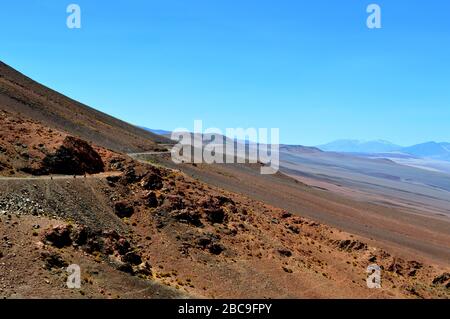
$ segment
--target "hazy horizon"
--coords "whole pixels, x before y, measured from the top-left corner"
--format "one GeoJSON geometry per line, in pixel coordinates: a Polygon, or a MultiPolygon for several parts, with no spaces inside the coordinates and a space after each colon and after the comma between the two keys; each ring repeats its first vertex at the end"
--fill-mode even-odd
{"type": "MultiPolygon", "coordinates": [[[[281,143],[288,145],[299,145],[311,147],[317,147],[321,146],[335,142],[344,141],[351,141],[361,143],[379,142],[383,142],[391,144],[395,146],[401,147],[403,148],[421,144],[430,143],[450,143],[450,142],[446,141],[435,141],[429,140],[407,145],[398,144],[388,140],[378,139],[366,140],[354,138],[337,138],[324,143],[312,145],[305,144],[300,142],[287,144],[288,143],[281,143]]],[[[136,126],[149,130],[158,134],[163,134],[170,133],[173,131],[159,128],[152,128],[130,123],[136,126]]],[[[189,131],[192,132],[192,130],[189,131]]]]}

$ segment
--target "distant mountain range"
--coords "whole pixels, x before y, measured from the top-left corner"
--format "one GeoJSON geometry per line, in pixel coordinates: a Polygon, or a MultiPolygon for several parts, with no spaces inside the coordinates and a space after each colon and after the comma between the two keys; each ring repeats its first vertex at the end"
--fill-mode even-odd
{"type": "MultiPolygon", "coordinates": [[[[443,142],[441,143],[431,141],[407,147],[400,146],[385,140],[362,141],[351,139],[342,139],[314,147],[307,147],[299,145],[281,145],[281,149],[285,151],[290,151],[303,152],[307,150],[310,152],[316,152],[320,151],[344,153],[377,155],[381,157],[406,158],[421,158],[437,160],[450,161],[450,143],[443,142]]],[[[158,135],[170,137],[171,133],[170,131],[141,127],[141,128],[158,135]]]]}
{"type": "Polygon", "coordinates": [[[428,142],[407,147],[400,146],[384,140],[367,141],[351,140],[339,140],[326,144],[317,146],[320,150],[326,151],[350,153],[375,154],[386,153],[401,153],[415,157],[432,159],[450,161],[450,143],[428,142]]]}

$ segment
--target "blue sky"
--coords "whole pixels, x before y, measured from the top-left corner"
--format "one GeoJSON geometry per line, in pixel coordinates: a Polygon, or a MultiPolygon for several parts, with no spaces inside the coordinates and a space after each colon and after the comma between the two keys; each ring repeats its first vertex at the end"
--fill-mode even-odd
{"type": "Polygon", "coordinates": [[[387,1],[335,0],[189,0],[119,0],[115,1],[87,0],[15,0],[2,3],[0,12],[1,60],[39,81],[75,99],[137,125],[169,130],[179,127],[192,128],[194,119],[202,119],[206,127],[279,127],[282,143],[315,145],[342,138],[368,139],[383,139],[405,145],[431,140],[450,141],[450,2],[446,0],[393,0],[387,1]],[[382,7],[382,29],[372,31],[366,27],[366,6],[375,2],[382,7]],[[82,30],[71,30],[66,27],[66,7],[71,3],[79,4],[82,11],[82,30]]]}

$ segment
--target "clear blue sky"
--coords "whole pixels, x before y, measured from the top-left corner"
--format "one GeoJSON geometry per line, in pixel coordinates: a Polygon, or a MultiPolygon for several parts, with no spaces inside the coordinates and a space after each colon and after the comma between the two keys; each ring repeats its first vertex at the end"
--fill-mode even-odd
{"type": "Polygon", "coordinates": [[[446,0],[391,0],[383,1],[339,0],[123,0],[119,1],[85,0],[17,0],[2,2],[0,10],[1,60],[43,83],[84,103],[137,125],[170,130],[180,126],[192,129],[194,119],[202,119],[207,127],[279,127],[283,143],[314,145],[341,138],[382,139],[405,145],[431,140],[450,141],[450,2],[446,0]],[[71,30],[66,27],[66,6],[77,2],[82,8],[82,30],[71,30]],[[371,30],[366,27],[366,6],[377,2],[382,8],[382,30],[371,30]]]}

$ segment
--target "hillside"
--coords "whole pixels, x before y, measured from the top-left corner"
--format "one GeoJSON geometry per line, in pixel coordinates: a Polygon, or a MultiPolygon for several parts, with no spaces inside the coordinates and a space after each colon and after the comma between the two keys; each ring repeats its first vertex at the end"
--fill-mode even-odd
{"type": "Polygon", "coordinates": [[[81,138],[103,147],[116,151],[127,152],[134,152],[156,150],[160,148],[159,143],[170,143],[170,141],[160,136],[122,121],[82,104],[36,82],[15,70],[2,62],[0,62],[0,104],[2,109],[13,113],[20,114],[40,122],[44,125],[81,138]]]}
{"type": "MultiPolygon", "coordinates": [[[[74,103],[65,111],[60,109],[67,100],[53,91],[41,91],[41,87],[28,79],[18,85],[2,77],[2,99],[0,105],[0,238],[0,298],[316,298],[448,298],[450,293],[450,269],[448,265],[423,253],[423,248],[447,258],[440,250],[442,242],[448,242],[448,227],[443,223],[430,241],[427,233],[430,220],[423,219],[406,222],[411,217],[380,205],[367,205],[300,182],[281,173],[264,177],[257,172],[260,164],[212,165],[186,163],[176,166],[164,152],[154,152],[138,161],[119,151],[132,136],[133,129],[120,121],[101,114],[95,119],[103,119],[114,126],[100,125],[103,131],[89,131],[86,116],[70,114],[82,110],[93,116],[96,111],[74,103]],[[374,291],[366,286],[367,267],[375,262],[383,269],[383,287],[374,291]],[[82,277],[82,289],[72,290],[66,287],[67,265],[80,265],[82,277]],[[74,119],[84,119],[80,129],[58,129],[48,125],[61,119],[76,126],[74,119]],[[415,247],[408,238],[422,235],[428,236],[415,247]],[[406,234],[395,242],[389,237],[398,235],[398,229],[406,234]],[[27,112],[14,110],[12,100],[27,112]],[[87,141],[79,132],[93,134],[87,141]],[[106,145],[113,145],[117,151],[109,150],[106,145]],[[36,98],[35,90],[44,94],[36,98]]],[[[315,149],[295,149],[296,153],[321,154],[315,149]]],[[[148,146],[157,147],[154,141],[148,141],[148,146]]]]}

